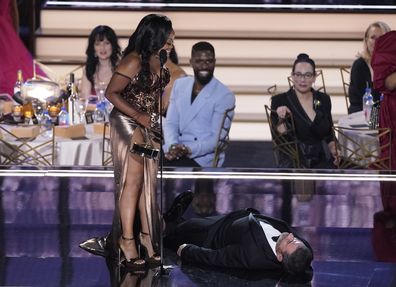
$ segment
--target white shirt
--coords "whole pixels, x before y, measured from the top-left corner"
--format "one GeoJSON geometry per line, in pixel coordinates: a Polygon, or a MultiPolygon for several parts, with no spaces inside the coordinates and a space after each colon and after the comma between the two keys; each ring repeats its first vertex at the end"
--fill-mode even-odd
{"type": "Polygon", "coordinates": [[[269,224],[262,221],[259,221],[260,224],[263,230],[269,244],[271,248],[275,255],[276,255],[276,249],[275,251],[276,243],[272,238],[272,237],[281,235],[281,232],[273,227],[273,226],[269,224]]]}

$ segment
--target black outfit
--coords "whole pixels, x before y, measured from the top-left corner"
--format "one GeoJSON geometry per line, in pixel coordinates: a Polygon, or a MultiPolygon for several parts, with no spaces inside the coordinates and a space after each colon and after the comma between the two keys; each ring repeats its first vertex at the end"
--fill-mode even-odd
{"type": "Polygon", "coordinates": [[[363,107],[362,98],[368,83],[368,87],[371,88],[374,102],[379,101],[380,97],[380,93],[373,89],[373,85],[371,73],[370,69],[366,61],[361,57],[357,58],[352,65],[350,76],[350,83],[349,87],[348,94],[350,105],[348,109],[348,115],[355,112],[362,111],[363,107]]]}
{"type": "MultiPolygon", "coordinates": [[[[175,230],[165,237],[164,242],[165,246],[176,248],[185,243],[189,244],[181,251],[181,259],[185,262],[196,263],[211,266],[250,269],[276,271],[282,271],[282,264],[277,259],[267,240],[259,221],[262,220],[276,228],[281,232],[291,232],[290,227],[283,221],[273,218],[261,215],[256,211],[252,209],[246,209],[233,212],[227,215],[223,215],[201,218],[195,218],[184,222],[178,225],[175,230]]],[[[312,251],[310,245],[303,239],[299,238],[312,251]]],[[[311,267],[306,271],[312,271],[311,267]]]]}
{"type": "MultiPolygon", "coordinates": [[[[279,119],[275,111],[279,106],[287,106],[291,112],[294,121],[295,129],[295,134],[289,134],[290,140],[297,140],[300,156],[300,167],[305,168],[334,168],[333,161],[328,148],[328,143],[335,139],[332,128],[333,124],[331,113],[331,101],[329,95],[316,91],[312,89],[313,97],[313,105],[316,115],[313,121],[308,117],[300,103],[293,88],[288,91],[272,97],[271,106],[272,111],[271,116],[272,121],[275,126],[274,130],[278,124],[279,119]]],[[[280,154],[279,167],[284,167],[289,168],[293,167],[292,161],[283,154],[280,154]]]]}

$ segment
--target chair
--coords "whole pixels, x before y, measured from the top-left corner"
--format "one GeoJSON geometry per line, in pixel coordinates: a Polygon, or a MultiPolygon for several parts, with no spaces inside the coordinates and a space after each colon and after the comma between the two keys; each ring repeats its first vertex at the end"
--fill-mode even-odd
{"type": "Polygon", "coordinates": [[[272,110],[265,104],[265,109],[268,121],[271,134],[274,152],[274,156],[277,167],[282,167],[281,159],[285,157],[291,161],[293,168],[300,168],[300,161],[298,149],[298,142],[295,136],[295,127],[293,118],[291,114],[286,115],[285,121],[290,123],[289,125],[285,125],[287,130],[282,134],[277,131],[274,123],[273,123],[271,115],[276,115],[276,111],[272,110]]]}
{"type": "Polygon", "coordinates": [[[269,87],[268,86],[267,93],[272,96],[273,96],[277,94],[277,85],[275,84],[273,85],[269,87]]]}
{"type": "Polygon", "coordinates": [[[344,93],[344,95],[347,109],[348,111],[350,106],[348,96],[350,75],[350,70],[349,68],[341,67],[340,70],[342,81],[344,93]]]}
{"type": "Polygon", "coordinates": [[[216,147],[215,148],[214,154],[214,158],[212,162],[212,167],[218,167],[221,155],[224,153],[229,143],[229,132],[231,128],[231,123],[233,118],[235,107],[235,106],[231,108],[226,110],[223,117],[220,130],[218,134],[216,147]]]}
{"type": "Polygon", "coordinates": [[[103,133],[103,141],[102,160],[102,165],[105,166],[112,166],[113,164],[111,148],[110,137],[110,124],[111,123],[107,122],[104,124],[103,133]]]}
{"type": "MultiPolygon", "coordinates": [[[[323,72],[320,68],[319,70],[316,70],[316,74],[317,78],[319,78],[321,82],[321,84],[318,88],[314,88],[318,91],[322,91],[320,92],[326,93],[325,81],[324,78],[323,72]]],[[[288,79],[288,83],[290,88],[294,85],[293,84],[292,76],[288,76],[287,79],[288,79]]]]}
{"type": "Polygon", "coordinates": [[[337,139],[336,143],[337,147],[337,152],[341,159],[338,168],[343,169],[366,169],[387,170],[391,169],[391,128],[386,128],[370,129],[339,127],[341,126],[334,126],[333,129],[337,139]],[[383,153],[388,155],[383,158],[381,155],[383,153]]]}
{"type": "Polygon", "coordinates": [[[0,129],[2,133],[0,140],[0,165],[14,165],[41,166],[50,166],[54,165],[55,159],[55,145],[53,128],[50,132],[50,136],[43,134],[49,132],[46,130],[41,128],[41,126],[35,126],[42,131],[35,136],[25,137],[18,136],[16,131],[11,128],[16,126],[0,125],[0,129]]]}

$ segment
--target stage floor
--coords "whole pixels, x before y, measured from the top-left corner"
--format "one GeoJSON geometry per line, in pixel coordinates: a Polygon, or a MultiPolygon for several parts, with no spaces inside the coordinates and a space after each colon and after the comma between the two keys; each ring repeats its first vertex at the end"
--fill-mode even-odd
{"type": "Polygon", "coordinates": [[[313,279],[308,284],[300,285],[260,272],[206,268],[201,266],[180,265],[173,251],[165,249],[164,264],[172,267],[169,274],[160,276],[157,269],[147,271],[142,274],[130,273],[115,268],[113,264],[107,264],[104,258],[91,255],[80,249],[77,244],[88,238],[106,234],[110,229],[114,205],[113,196],[113,181],[111,171],[39,170],[33,172],[25,170],[0,170],[1,203],[0,214],[0,286],[7,286],[396,286],[396,237],[395,218],[383,211],[380,190],[380,182],[393,185],[396,175],[379,175],[373,172],[359,173],[301,173],[290,171],[281,173],[269,170],[234,170],[228,169],[204,172],[186,170],[182,172],[164,172],[162,201],[164,210],[168,208],[176,195],[189,189],[196,193],[194,201],[185,214],[185,218],[227,213],[241,208],[252,207],[265,214],[286,220],[305,238],[309,241],[314,250],[313,279]]]}

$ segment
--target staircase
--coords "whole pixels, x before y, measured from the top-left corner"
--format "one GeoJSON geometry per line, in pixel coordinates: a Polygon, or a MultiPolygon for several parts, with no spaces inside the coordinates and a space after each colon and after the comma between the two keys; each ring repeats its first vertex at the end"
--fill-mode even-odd
{"type": "MultiPolygon", "coordinates": [[[[217,11],[200,11],[189,9],[144,10],[138,9],[105,8],[92,7],[88,9],[74,6],[54,7],[48,5],[41,10],[41,27],[36,34],[36,58],[52,70],[49,73],[59,80],[64,80],[69,73],[84,63],[87,38],[92,28],[100,24],[111,26],[119,36],[121,48],[125,48],[129,37],[142,17],[150,13],[161,13],[167,15],[172,21],[176,36],[175,45],[178,53],[181,66],[187,73],[193,74],[188,62],[192,46],[196,41],[206,40],[212,43],[216,50],[217,65],[215,72],[216,77],[230,87],[236,95],[236,114],[230,134],[231,140],[247,141],[256,140],[271,140],[263,105],[270,105],[270,96],[267,90],[271,85],[277,85],[277,92],[287,91],[288,87],[287,77],[291,71],[291,67],[296,56],[302,52],[309,54],[316,62],[317,67],[323,71],[327,93],[331,96],[333,107],[332,111],[334,120],[347,113],[339,67],[349,67],[362,47],[362,39],[364,31],[369,24],[379,20],[387,22],[391,27],[396,27],[396,17],[391,14],[346,12],[335,13],[300,11],[235,11],[231,12],[217,11]]],[[[80,68],[76,73],[82,73],[80,68]]]]}

